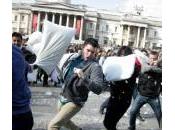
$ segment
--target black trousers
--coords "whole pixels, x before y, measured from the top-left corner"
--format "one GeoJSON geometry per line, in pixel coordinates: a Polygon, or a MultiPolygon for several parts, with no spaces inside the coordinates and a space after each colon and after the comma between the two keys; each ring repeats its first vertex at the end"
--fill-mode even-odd
{"type": "Polygon", "coordinates": [[[109,101],[106,112],[105,117],[103,123],[107,130],[117,130],[116,127],[116,126],[118,122],[127,110],[129,107],[131,103],[132,95],[129,95],[125,97],[115,97],[111,96],[109,100],[109,101]]]}
{"type": "Polygon", "coordinates": [[[29,112],[17,115],[13,115],[12,118],[12,130],[32,130],[33,124],[34,123],[33,118],[32,112],[31,111],[29,112]]]}

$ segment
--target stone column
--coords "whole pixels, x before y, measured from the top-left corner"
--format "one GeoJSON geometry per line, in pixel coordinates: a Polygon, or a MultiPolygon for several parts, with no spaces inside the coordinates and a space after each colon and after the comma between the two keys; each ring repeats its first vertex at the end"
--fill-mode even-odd
{"type": "Polygon", "coordinates": [[[69,15],[67,13],[66,25],[66,27],[69,27],[69,15]]]}
{"type": "Polygon", "coordinates": [[[96,32],[96,21],[94,24],[93,34],[93,38],[95,38],[96,32]]]}
{"type": "Polygon", "coordinates": [[[29,33],[30,35],[33,31],[33,12],[31,12],[30,18],[29,22],[30,21],[29,29],[29,33]]]}
{"type": "Polygon", "coordinates": [[[127,35],[127,39],[125,44],[126,46],[129,45],[129,41],[130,31],[130,26],[128,24],[128,30],[127,35]]]}
{"type": "Polygon", "coordinates": [[[28,34],[29,34],[30,23],[30,19],[29,14],[25,15],[27,16],[27,20],[26,29],[25,33],[28,34]]]}
{"type": "MultiPolygon", "coordinates": [[[[76,28],[76,24],[77,18],[78,17],[74,16],[73,27],[75,30],[76,28]]],[[[73,37],[74,41],[75,39],[75,34],[73,37]]]]}
{"type": "Polygon", "coordinates": [[[122,45],[123,33],[123,25],[119,25],[121,26],[120,29],[121,27],[120,33],[121,31],[120,40],[119,44],[122,45]]]}
{"type": "Polygon", "coordinates": [[[73,28],[76,28],[76,24],[77,18],[75,15],[74,18],[73,28]]]}
{"type": "Polygon", "coordinates": [[[45,20],[48,20],[48,15],[46,11],[45,16],[45,20]]]}
{"type": "Polygon", "coordinates": [[[146,26],[144,29],[144,34],[142,44],[142,48],[145,48],[145,44],[146,34],[146,26]]]}
{"type": "Polygon", "coordinates": [[[17,32],[21,31],[20,30],[20,25],[21,15],[19,13],[18,17],[19,15],[18,21],[17,32]]]}
{"type": "Polygon", "coordinates": [[[52,23],[55,23],[55,14],[53,12],[52,17],[52,23]]]}
{"type": "Polygon", "coordinates": [[[60,14],[59,23],[59,25],[62,25],[62,14],[60,14]]]}
{"type": "Polygon", "coordinates": [[[37,23],[37,31],[39,31],[40,27],[40,12],[38,12],[38,16],[37,23]]]}
{"type": "Polygon", "coordinates": [[[83,40],[82,39],[83,26],[84,19],[82,15],[81,17],[81,25],[79,37],[79,40],[83,40]]]}
{"type": "Polygon", "coordinates": [[[134,47],[138,48],[139,44],[140,31],[140,27],[138,27],[137,37],[136,46],[134,47]]]}

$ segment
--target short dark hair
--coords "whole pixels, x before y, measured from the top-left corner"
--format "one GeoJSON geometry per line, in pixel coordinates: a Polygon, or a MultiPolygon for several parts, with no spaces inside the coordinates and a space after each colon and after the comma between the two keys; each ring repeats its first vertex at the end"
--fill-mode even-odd
{"type": "Polygon", "coordinates": [[[145,52],[148,57],[148,53],[146,49],[141,49],[141,52],[145,52]]]}
{"type": "Polygon", "coordinates": [[[21,33],[15,32],[13,32],[12,35],[12,37],[19,37],[22,41],[22,37],[21,33]]]}
{"type": "Polygon", "coordinates": [[[150,54],[153,55],[157,55],[158,57],[159,53],[156,51],[152,51],[154,50],[150,51],[150,54]]]}
{"type": "Polygon", "coordinates": [[[85,40],[84,45],[84,46],[88,44],[92,45],[94,48],[98,48],[99,47],[98,40],[97,40],[93,38],[89,38],[85,40]]]}
{"type": "Polygon", "coordinates": [[[133,53],[132,49],[128,46],[123,46],[118,50],[117,55],[118,56],[123,56],[121,55],[126,56],[132,54],[133,54],[133,53]]]}

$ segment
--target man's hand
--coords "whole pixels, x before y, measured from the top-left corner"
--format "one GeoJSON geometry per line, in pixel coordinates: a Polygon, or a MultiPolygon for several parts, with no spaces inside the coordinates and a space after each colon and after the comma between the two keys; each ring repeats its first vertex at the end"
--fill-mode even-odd
{"type": "Polygon", "coordinates": [[[99,112],[99,113],[103,115],[104,114],[106,113],[106,106],[101,106],[99,112]]]}
{"type": "Polygon", "coordinates": [[[82,70],[83,69],[74,68],[74,73],[76,73],[77,74],[79,78],[84,78],[84,74],[82,70]]]}
{"type": "Polygon", "coordinates": [[[33,64],[35,65],[31,64],[30,65],[31,70],[30,68],[31,72],[39,67],[37,66],[39,65],[33,64]]]}
{"type": "Polygon", "coordinates": [[[34,64],[33,67],[33,69],[37,69],[38,67],[38,65],[34,64]]]}

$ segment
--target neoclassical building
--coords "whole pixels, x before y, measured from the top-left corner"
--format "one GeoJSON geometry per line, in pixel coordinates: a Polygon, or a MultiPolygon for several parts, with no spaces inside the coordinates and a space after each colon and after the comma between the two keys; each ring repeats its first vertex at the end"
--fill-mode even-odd
{"type": "Polygon", "coordinates": [[[61,0],[53,2],[49,2],[45,0],[46,1],[40,1],[33,3],[13,3],[12,10],[12,21],[13,31],[20,32],[26,34],[30,34],[35,31],[42,31],[43,20],[46,19],[56,24],[69,27],[76,28],[76,35],[72,42],[73,43],[81,43],[87,38],[92,37],[98,39],[99,43],[103,44],[118,45],[128,45],[133,47],[142,48],[152,48],[161,47],[161,33],[162,29],[161,20],[151,17],[144,17],[140,15],[133,14],[129,14],[104,10],[91,9],[86,6],[82,5],[75,5],[71,4],[70,0],[61,0]]]}

